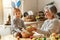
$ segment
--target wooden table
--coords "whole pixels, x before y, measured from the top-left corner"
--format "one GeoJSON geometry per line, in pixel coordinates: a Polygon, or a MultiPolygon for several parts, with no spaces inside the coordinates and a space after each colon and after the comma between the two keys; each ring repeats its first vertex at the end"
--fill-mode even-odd
{"type": "MultiPolygon", "coordinates": [[[[16,38],[12,35],[8,35],[6,36],[2,36],[0,40],[18,40],[17,38],[16,38]]],[[[20,38],[19,40],[32,40],[29,38],[20,38]]]]}
{"type": "MultiPolygon", "coordinates": [[[[18,40],[17,38],[16,38],[12,35],[8,35],[6,36],[2,36],[0,40],[18,40]]],[[[19,40],[32,40],[29,38],[20,38],[19,40]]],[[[50,40],[48,37],[47,40],[50,40]]],[[[42,40],[43,40],[43,39],[42,38],[42,40]]]]}

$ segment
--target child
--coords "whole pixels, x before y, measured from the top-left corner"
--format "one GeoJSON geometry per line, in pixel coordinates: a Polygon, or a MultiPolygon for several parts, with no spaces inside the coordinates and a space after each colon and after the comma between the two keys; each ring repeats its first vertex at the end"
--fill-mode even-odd
{"type": "Polygon", "coordinates": [[[13,21],[13,29],[12,33],[18,33],[19,32],[20,33],[22,28],[26,28],[25,27],[23,20],[21,20],[21,14],[22,16],[21,12],[22,11],[17,8],[15,8],[15,15],[14,13],[15,17],[13,21]]]}

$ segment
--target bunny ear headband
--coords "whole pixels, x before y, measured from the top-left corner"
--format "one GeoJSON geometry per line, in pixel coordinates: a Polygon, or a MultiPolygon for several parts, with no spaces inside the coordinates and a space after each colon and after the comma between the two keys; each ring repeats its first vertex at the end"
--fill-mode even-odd
{"type": "Polygon", "coordinates": [[[17,8],[19,8],[21,4],[21,2],[22,1],[18,0],[16,3],[12,1],[11,5],[12,5],[13,8],[16,8],[17,5],[17,8]]]}

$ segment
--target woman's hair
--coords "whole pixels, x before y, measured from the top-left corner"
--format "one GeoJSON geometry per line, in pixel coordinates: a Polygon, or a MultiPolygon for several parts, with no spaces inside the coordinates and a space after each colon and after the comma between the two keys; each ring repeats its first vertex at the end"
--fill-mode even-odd
{"type": "Polygon", "coordinates": [[[57,9],[55,5],[48,5],[44,8],[49,10],[53,13],[56,14],[57,13],[57,9]]]}

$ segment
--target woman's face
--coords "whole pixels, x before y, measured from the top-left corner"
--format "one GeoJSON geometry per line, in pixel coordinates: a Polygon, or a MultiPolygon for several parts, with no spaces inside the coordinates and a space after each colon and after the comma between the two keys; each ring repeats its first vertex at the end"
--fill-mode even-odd
{"type": "Polygon", "coordinates": [[[45,9],[45,18],[51,19],[53,15],[53,13],[47,9],[45,9]]]}

